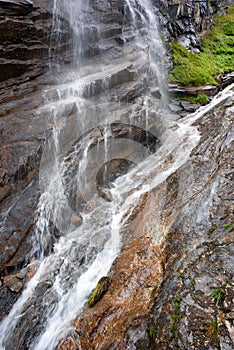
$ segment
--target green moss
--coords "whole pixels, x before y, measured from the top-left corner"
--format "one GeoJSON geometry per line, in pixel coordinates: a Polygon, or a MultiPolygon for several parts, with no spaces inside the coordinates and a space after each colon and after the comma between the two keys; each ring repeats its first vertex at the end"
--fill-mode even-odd
{"type": "Polygon", "coordinates": [[[151,310],[147,310],[146,312],[146,316],[149,317],[151,314],[151,310]]]}
{"type": "Polygon", "coordinates": [[[204,94],[201,94],[196,97],[196,101],[202,105],[206,105],[207,104],[209,100],[208,96],[204,94]]]}
{"type": "Polygon", "coordinates": [[[174,338],[176,337],[177,329],[179,323],[182,317],[182,314],[174,313],[172,316],[172,322],[173,320],[171,329],[172,337],[174,338]]]}
{"type": "Polygon", "coordinates": [[[203,39],[200,54],[195,54],[188,51],[182,46],[175,42],[173,44],[172,56],[174,67],[169,76],[169,80],[172,82],[184,85],[189,85],[200,86],[209,83],[213,85],[218,84],[214,77],[220,74],[229,72],[234,70],[234,62],[233,58],[234,52],[234,5],[230,5],[227,15],[221,17],[217,16],[215,18],[215,24],[207,37],[203,39]]]}
{"type": "Polygon", "coordinates": [[[179,295],[174,298],[174,302],[175,308],[174,313],[172,315],[172,324],[171,328],[172,338],[175,338],[177,331],[177,327],[182,317],[182,315],[179,311],[180,304],[182,300],[182,297],[179,295]]]}
{"type": "Polygon", "coordinates": [[[107,291],[110,285],[111,281],[109,277],[102,277],[98,282],[96,287],[91,293],[86,303],[89,308],[93,307],[102,297],[107,291]]]}

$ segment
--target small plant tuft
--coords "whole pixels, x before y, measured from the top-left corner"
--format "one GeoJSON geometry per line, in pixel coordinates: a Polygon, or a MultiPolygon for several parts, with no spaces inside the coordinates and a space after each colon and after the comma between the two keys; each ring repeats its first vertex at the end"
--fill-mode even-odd
{"type": "Polygon", "coordinates": [[[146,312],[146,316],[149,317],[151,314],[151,310],[147,310],[146,312]]]}
{"type": "Polygon", "coordinates": [[[182,297],[180,296],[178,296],[174,298],[174,302],[176,310],[178,310],[181,302],[182,301],[182,297]]]}
{"type": "Polygon", "coordinates": [[[224,285],[219,288],[215,289],[211,294],[211,295],[216,303],[218,306],[218,304],[220,305],[225,300],[226,296],[225,292],[224,291],[225,285],[224,285]]]}
{"type": "Polygon", "coordinates": [[[228,223],[223,225],[223,226],[226,231],[228,229],[232,226],[233,222],[232,222],[228,223]]]}
{"type": "Polygon", "coordinates": [[[172,328],[171,326],[172,337],[175,338],[177,331],[177,327],[182,317],[182,314],[174,313],[172,316],[172,328]]]}
{"type": "Polygon", "coordinates": [[[209,339],[213,341],[214,343],[218,343],[219,337],[218,327],[218,323],[216,319],[212,319],[210,322],[210,323],[206,328],[207,335],[209,339]]]}
{"type": "Polygon", "coordinates": [[[156,335],[156,327],[154,326],[150,326],[149,330],[149,334],[150,338],[154,339],[156,335]]]}
{"type": "Polygon", "coordinates": [[[193,104],[197,104],[198,103],[202,105],[206,105],[209,101],[209,97],[205,94],[201,94],[197,96],[192,95],[184,96],[183,95],[183,100],[189,101],[189,102],[193,104]]]}
{"type": "Polygon", "coordinates": [[[211,226],[209,229],[210,234],[211,233],[215,231],[216,230],[216,226],[211,226]]]}
{"type": "Polygon", "coordinates": [[[171,330],[172,336],[174,339],[175,335],[176,337],[177,327],[182,317],[182,315],[179,311],[179,307],[182,300],[182,297],[179,295],[174,298],[175,309],[173,314],[172,315],[172,323],[171,330]]]}

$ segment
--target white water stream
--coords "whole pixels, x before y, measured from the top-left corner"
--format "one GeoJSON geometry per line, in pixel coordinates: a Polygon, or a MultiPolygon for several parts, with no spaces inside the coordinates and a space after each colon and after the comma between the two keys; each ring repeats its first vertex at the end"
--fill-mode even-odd
{"type": "MultiPolygon", "coordinates": [[[[27,349],[17,338],[20,322],[30,313],[41,313],[41,331],[34,336],[29,348],[33,350],[53,350],[61,339],[72,328],[71,323],[81,312],[90,293],[100,278],[107,275],[115,259],[121,250],[122,240],[120,232],[123,225],[127,221],[142,195],[161,183],[187,161],[192,150],[199,142],[199,133],[192,123],[230,94],[228,89],[208,105],[182,121],[177,123],[171,121],[169,115],[165,112],[166,98],[165,94],[164,51],[160,38],[157,21],[149,0],[142,0],[140,6],[137,0],[125,0],[125,6],[131,15],[131,30],[137,32],[136,48],[140,61],[146,61],[148,79],[158,85],[162,96],[160,108],[162,112],[163,126],[160,136],[161,146],[154,154],[146,154],[146,158],[138,157],[134,154],[136,166],[126,174],[116,179],[110,191],[112,201],[108,202],[99,197],[97,192],[89,192],[93,184],[85,188],[92,163],[92,158],[104,164],[108,160],[115,158],[108,146],[108,127],[104,127],[104,145],[98,145],[91,150],[91,141],[86,142],[76,176],[76,181],[82,189],[86,202],[86,210],[82,211],[83,225],[73,225],[72,220],[76,215],[69,203],[63,182],[66,151],[70,149],[75,141],[92,127],[109,124],[110,120],[100,120],[97,115],[92,115],[93,120],[82,119],[84,107],[90,108],[90,101],[82,99],[82,94],[86,86],[100,79],[106,87],[113,71],[129,65],[120,61],[114,68],[105,64],[91,67],[84,61],[83,54],[86,49],[89,36],[95,35],[97,39],[101,37],[101,25],[95,22],[93,11],[89,1],[79,0],[54,0],[54,27],[58,34],[58,40],[61,26],[61,18],[65,17],[73,30],[74,65],[72,77],[75,71],[75,77],[70,84],[61,81],[56,90],[60,100],[49,102],[41,110],[51,110],[51,117],[54,121],[54,131],[45,149],[40,175],[42,192],[38,206],[36,228],[32,256],[37,256],[37,271],[8,315],[1,323],[0,350],[27,349]],[[54,242],[53,249],[48,256],[44,248],[50,236],[52,222],[63,235],[54,242]],[[62,118],[60,113],[64,106],[75,103],[78,112],[72,114],[76,121],[75,126],[62,118]],[[41,296],[40,285],[49,282],[45,296],[41,296]],[[162,162],[170,156],[171,161],[162,167],[162,162]],[[104,146],[103,157],[99,159],[104,146]],[[140,20],[142,27],[138,29],[140,20]],[[140,36],[144,30],[144,38],[140,36]]],[[[146,112],[145,127],[148,131],[148,109],[152,112],[158,111],[158,106],[154,107],[153,102],[146,96],[142,105],[146,112]]],[[[106,105],[101,107],[105,115],[113,105],[104,96],[106,105]]],[[[112,140],[112,149],[118,150],[123,145],[112,140]]],[[[123,29],[123,39],[128,42],[129,31],[123,29]]],[[[154,240],[156,244],[163,238],[159,231],[154,240]]],[[[134,148],[134,144],[129,141],[128,146],[134,148]]],[[[130,51],[126,49],[126,61],[130,51]]]]}

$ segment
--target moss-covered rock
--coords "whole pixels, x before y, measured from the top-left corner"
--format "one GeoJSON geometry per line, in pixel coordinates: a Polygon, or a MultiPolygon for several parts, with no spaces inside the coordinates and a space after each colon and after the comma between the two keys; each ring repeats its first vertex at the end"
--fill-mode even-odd
{"type": "Polygon", "coordinates": [[[172,55],[174,66],[170,74],[170,81],[184,85],[189,85],[200,86],[208,83],[213,84],[217,84],[217,79],[214,77],[221,74],[230,72],[234,70],[234,62],[233,58],[234,52],[234,5],[231,5],[228,10],[227,14],[224,16],[215,16],[215,24],[207,37],[203,39],[200,53],[194,53],[190,52],[185,48],[176,42],[173,43],[173,48],[172,55]]]}
{"type": "Polygon", "coordinates": [[[111,283],[111,279],[108,277],[102,277],[98,282],[96,287],[91,293],[87,301],[87,306],[90,308],[94,306],[103,296],[107,291],[108,290],[111,283]]]}

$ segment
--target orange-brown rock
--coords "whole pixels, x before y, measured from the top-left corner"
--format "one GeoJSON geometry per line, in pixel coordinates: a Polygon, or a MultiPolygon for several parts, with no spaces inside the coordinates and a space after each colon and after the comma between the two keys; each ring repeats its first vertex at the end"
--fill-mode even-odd
{"type": "Polygon", "coordinates": [[[24,275],[20,273],[17,273],[17,274],[5,276],[3,279],[3,284],[8,287],[11,291],[15,292],[19,292],[23,289],[24,283],[24,275]]]}
{"type": "MultiPolygon", "coordinates": [[[[75,332],[80,335],[76,341],[82,350],[101,349],[109,349],[113,343],[118,344],[118,350],[125,349],[120,343],[125,333],[134,322],[140,322],[141,318],[145,316],[148,310],[152,307],[157,291],[162,273],[161,257],[159,248],[153,245],[151,238],[141,237],[130,244],[120,255],[117,259],[111,271],[111,276],[112,282],[108,291],[105,295],[93,308],[85,310],[81,316],[74,322],[75,332]]],[[[67,339],[57,348],[61,350],[69,350],[74,349],[73,344],[67,339]]]]}

